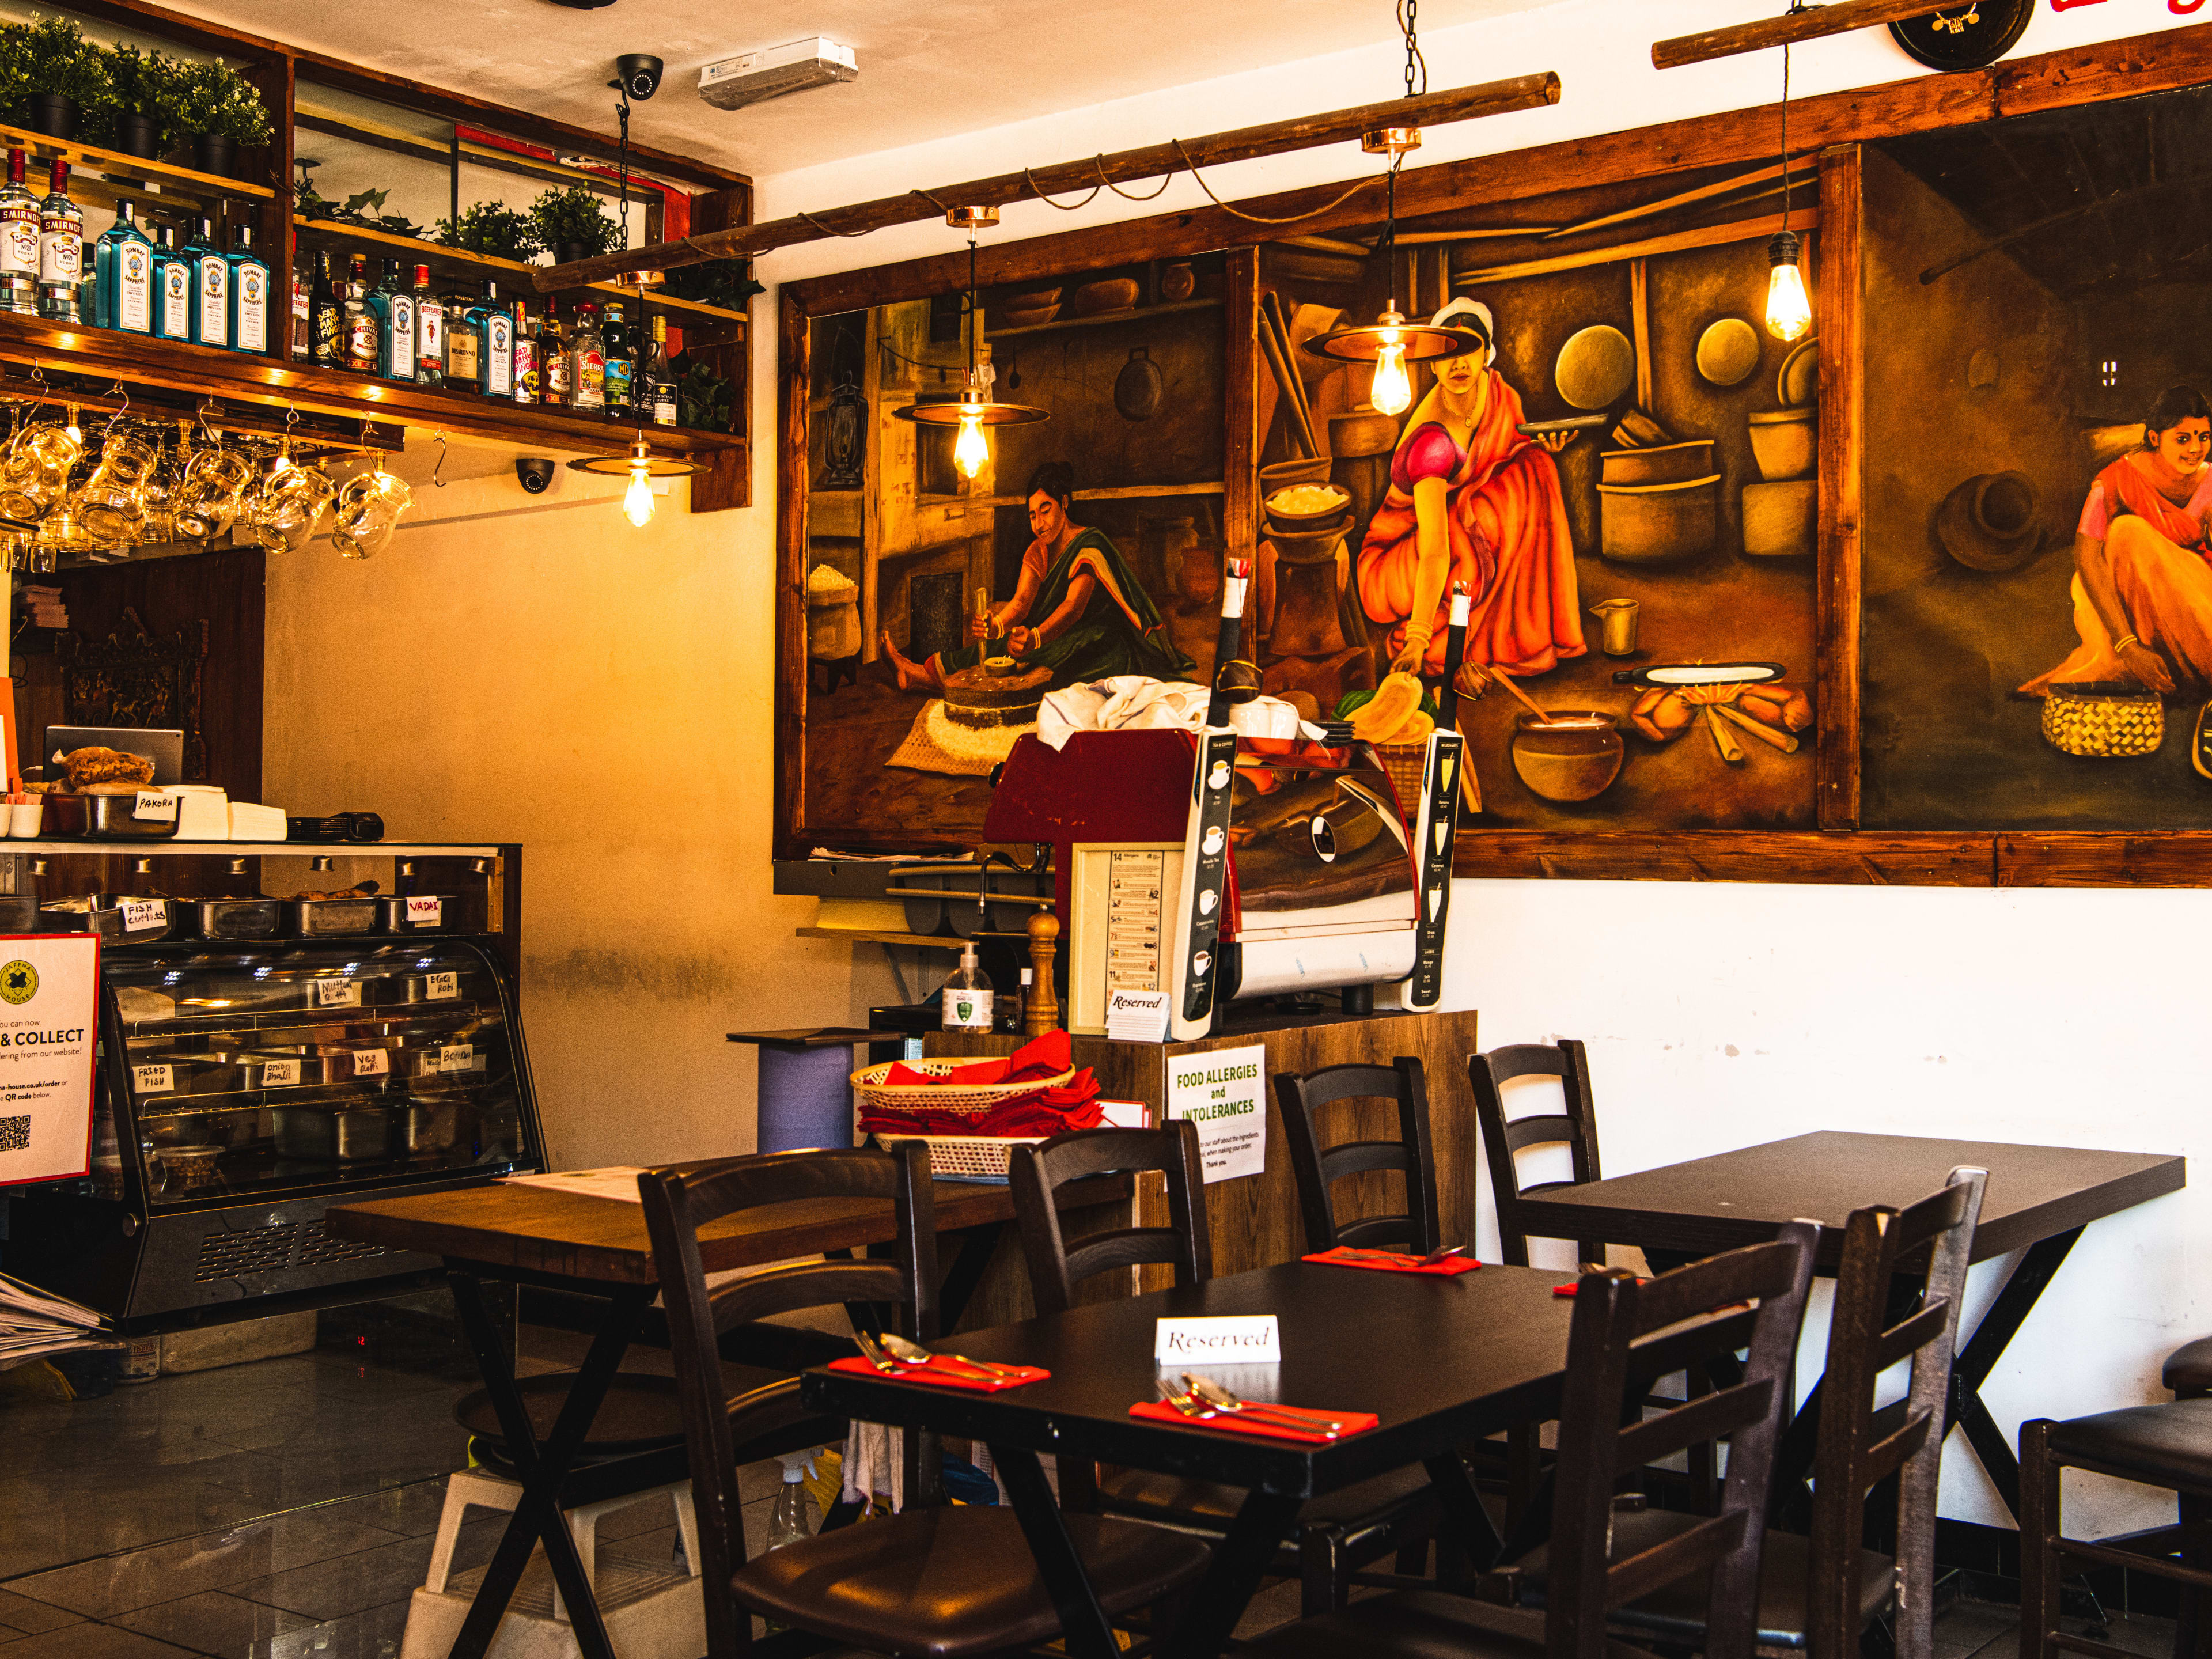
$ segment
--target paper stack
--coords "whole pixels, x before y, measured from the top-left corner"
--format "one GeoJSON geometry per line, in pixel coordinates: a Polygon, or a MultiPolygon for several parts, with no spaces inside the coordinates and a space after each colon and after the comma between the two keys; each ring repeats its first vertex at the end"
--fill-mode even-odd
{"type": "Polygon", "coordinates": [[[1108,1039],[1114,1041],[1158,1043],[1166,1042],[1170,1017],[1170,993],[1164,991],[1146,991],[1115,988],[1109,994],[1106,1011],[1108,1039]]]}
{"type": "Polygon", "coordinates": [[[283,808],[232,800],[228,805],[228,838],[234,841],[283,842],[289,837],[289,822],[283,808]]]}
{"type": "Polygon", "coordinates": [[[101,1316],[66,1298],[44,1292],[0,1273],[0,1369],[47,1354],[78,1349],[115,1346],[118,1339],[100,1330],[101,1316]]]}
{"type": "Polygon", "coordinates": [[[32,626],[43,629],[64,629],[70,625],[60,588],[57,586],[27,585],[21,590],[32,626]]]}

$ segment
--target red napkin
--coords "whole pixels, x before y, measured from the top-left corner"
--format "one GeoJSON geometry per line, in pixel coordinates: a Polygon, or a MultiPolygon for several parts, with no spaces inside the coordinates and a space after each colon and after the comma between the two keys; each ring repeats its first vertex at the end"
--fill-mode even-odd
{"type": "Polygon", "coordinates": [[[859,1121],[864,1131],[915,1134],[995,1136],[1048,1136],[1067,1131],[1097,1127],[1103,1121],[1103,1111],[1096,1101],[1102,1089],[1091,1069],[1085,1067],[1065,1085],[1041,1089],[1000,1102],[985,1113],[966,1113],[924,1109],[902,1111],[872,1106],[862,1109],[859,1121]]]}
{"type": "Polygon", "coordinates": [[[1409,1254],[1385,1259],[1350,1251],[1346,1247],[1338,1247],[1328,1251],[1302,1256],[1304,1261],[1375,1270],[1434,1276],[1449,1276],[1478,1269],[1481,1265],[1478,1260],[1464,1255],[1449,1258],[1432,1264],[1422,1265],[1420,1257],[1409,1254]]]}
{"type": "MultiPolygon", "coordinates": [[[[1219,1413],[1204,1421],[1188,1417],[1163,1401],[1139,1401],[1128,1407],[1131,1417],[1201,1429],[1215,1429],[1254,1437],[1285,1440],[1304,1443],[1327,1443],[1330,1437],[1323,1432],[1305,1432],[1273,1419],[1263,1420],[1246,1413],[1219,1413]]],[[[1343,1421],[1338,1439],[1376,1427],[1380,1419],[1373,1413],[1344,1412],[1333,1413],[1343,1421]]],[[[842,1367],[848,1362],[837,1361],[835,1365],[842,1367]]]]}
{"type": "Polygon", "coordinates": [[[1071,1068],[1071,1044],[1068,1032],[1056,1030],[1032,1041],[1010,1056],[981,1060],[956,1066],[945,1074],[927,1073],[902,1064],[895,1064],[885,1077],[883,1086],[902,1087],[958,1085],[980,1086],[1035,1080],[1057,1076],[1071,1068]]]}
{"type": "Polygon", "coordinates": [[[827,1369],[844,1373],[978,1392],[994,1392],[1046,1379],[1051,1375],[1047,1370],[1032,1367],[1008,1367],[1013,1375],[990,1380],[977,1377],[959,1368],[947,1365],[936,1357],[928,1365],[901,1366],[896,1373],[882,1373],[863,1358],[854,1357],[830,1361],[827,1369]]]}
{"type": "MultiPolygon", "coordinates": [[[[1576,1295],[1578,1281],[1571,1281],[1553,1287],[1552,1294],[1556,1297],[1571,1298],[1576,1295]]],[[[1649,1279],[1639,1279],[1638,1283],[1650,1283],[1649,1279]]]]}

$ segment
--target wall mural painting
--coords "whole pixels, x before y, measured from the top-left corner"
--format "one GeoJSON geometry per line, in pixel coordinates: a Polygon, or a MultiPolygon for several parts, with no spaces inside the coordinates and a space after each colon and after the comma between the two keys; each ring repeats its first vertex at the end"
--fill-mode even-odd
{"type": "Polygon", "coordinates": [[[1867,452],[1863,580],[1863,814],[1870,828],[2157,830],[2212,826],[2212,536],[2211,419],[2212,338],[2193,326],[2212,276],[2202,216],[2212,179],[2212,91],[2189,90],[2065,109],[1868,144],[1864,161],[1867,452]]]}
{"type": "MultiPolygon", "coordinates": [[[[1050,690],[1120,673],[1210,680],[1224,553],[1256,556],[1250,610],[1264,690],[1320,718],[1398,667],[1441,685],[1452,585],[1473,600],[1459,713],[1482,806],[1470,828],[1809,829],[1819,387],[1816,341],[1779,342],[1759,325],[1784,184],[1778,164],[1738,164],[1401,222],[1395,254],[1382,252],[1380,224],[1267,244],[1256,252],[1081,271],[981,293],[979,338],[1002,398],[1048,410],[1048,422],[994,431],[992,463],[969,480],[954,465],[951,435],[896,419],[902,404],[957,390],[968,349],[959,295],[811,319],[804,826],[817,839],[974,836],[988,799],[988,777],[1050,690]],[[1395,290],[1403,309],[1481,333],[1486,349],[1415,371],[1413,407],[1394,416],[1368,404],[1370,369],[1309,355],[1305,340],[1379,312],[1395,290]],[[1225,388],[1249,374],[1255,405],[1255,475],[1229,489],[1225,388]],[[1229,338],[1224,286],[1257,280],[1251,337],[1229,338]],[[1241,526],[1224,518],[1230,500],[1258,503],[1241,526]]],[[[1791,180],[1791,223],[1818,258],[1814,166],[1801,160],[1791,180]]]]}

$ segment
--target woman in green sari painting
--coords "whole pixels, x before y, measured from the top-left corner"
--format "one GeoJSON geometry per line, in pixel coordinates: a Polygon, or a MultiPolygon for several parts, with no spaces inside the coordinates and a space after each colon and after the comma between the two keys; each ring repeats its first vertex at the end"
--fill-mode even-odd
{"type": "Polygon", "coordinates": [[[1049,668],[1052,689],[1121,675],[1139,674],[1161,679],[1182,679],[1194,665],[1171,643],[1163,618],[1110,539],[1097,528],[1077,526],[1069,517],[1074,480],[1073,466],[1057,461],[1039,465],[1030,480],[1027,505],[1033,539],[1024,555],[1021,574],[1012,598],[985,616],[968,619],[969,643],[917,664],[900,653],[886,632],[880,643],[902,690],[940,690],[946,675],[978,665],[987,640],[1006,639],[1005,652],[1028,666],[1049,668]]]}

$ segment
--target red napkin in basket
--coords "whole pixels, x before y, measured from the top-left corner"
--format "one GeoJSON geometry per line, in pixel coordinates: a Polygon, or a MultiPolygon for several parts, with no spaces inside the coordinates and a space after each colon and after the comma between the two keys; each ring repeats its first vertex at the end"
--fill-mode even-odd
{"type": "Polygon", "coordinates": [[[1338,1247],[1328,1251],[1301,1257],[1304,1261],[1373,1270],[1436,1276],[1449,1276],[1477,1270],[1481,1265],[1478,1260],[1464,1255],[1449,1258],[1432,1264],[1422,1265],[1420,1257],[1408,1253],[1389,1260],[1338,1247]]]}
{"type": "Polygon", "coordinates": [[[854,1357],[830,1361],[828,1370],[860,1376],[881,1376],[892,1380],[978,1392],[996,1392],[1049,1378],[1050,1371],[1036,1367],[1007,1367],[1015,1375],[989,1381],[972,1376],[962,1369],[947,1365],[935,1356],[928,1365],[900,1366],[896,1373],[881,1373],[865,1359],[854,1357]]]}
{"type": "Polygon", "coordinates": [[[957,1112],[941,1109],[894,1110],[875,1105],[862,1108],[860,1126],[868,1133],[1008,1137],[1048,1136],[1072,1130],[1098,1127],[1103,1115],[1096,1100],[1102,1089],[1090,1068],[1085,1068],[1065,1085],[1041,1089],[1003,1101],[985,1113],[957,1112]]]}
{"type": "Polygon", "coordinates": [[[1070,1035],[1063,1029],[1045,1034],[1008,1056],[980,1060],[955,1066],[944,1074],[924,1073],[902,1064],[895,1064],[885,1076],[883,1087],[985,1086],[1036,1080],[1057,1076],[1071,1068],[1070,1035]]]}
{"type": "MultiPolygon", "coordinates": [[[[1131,1417],[1201,1429],[1218,1429],[1232,1433],[1306,1443],[1327,1443],[1330,1436],[1321,1432],[1305,1432],[1273,1419],[1262,1420],[1244,1413],[1220,1413],[1203,1420],[1188,1417],[1163,1401],[1139,1401],[1128,1407],[1131,1417]]],[[[1380,1419],[1373,1413],[1343,1412],[1331,1413],[1341,1419],[1344,1426],[1336,1434],[1339,1439],[1376,1427],[1380,1419]]],[[[848,1362],[838,1361],[834,1364],[840,1368],[848,1362]]]]}

